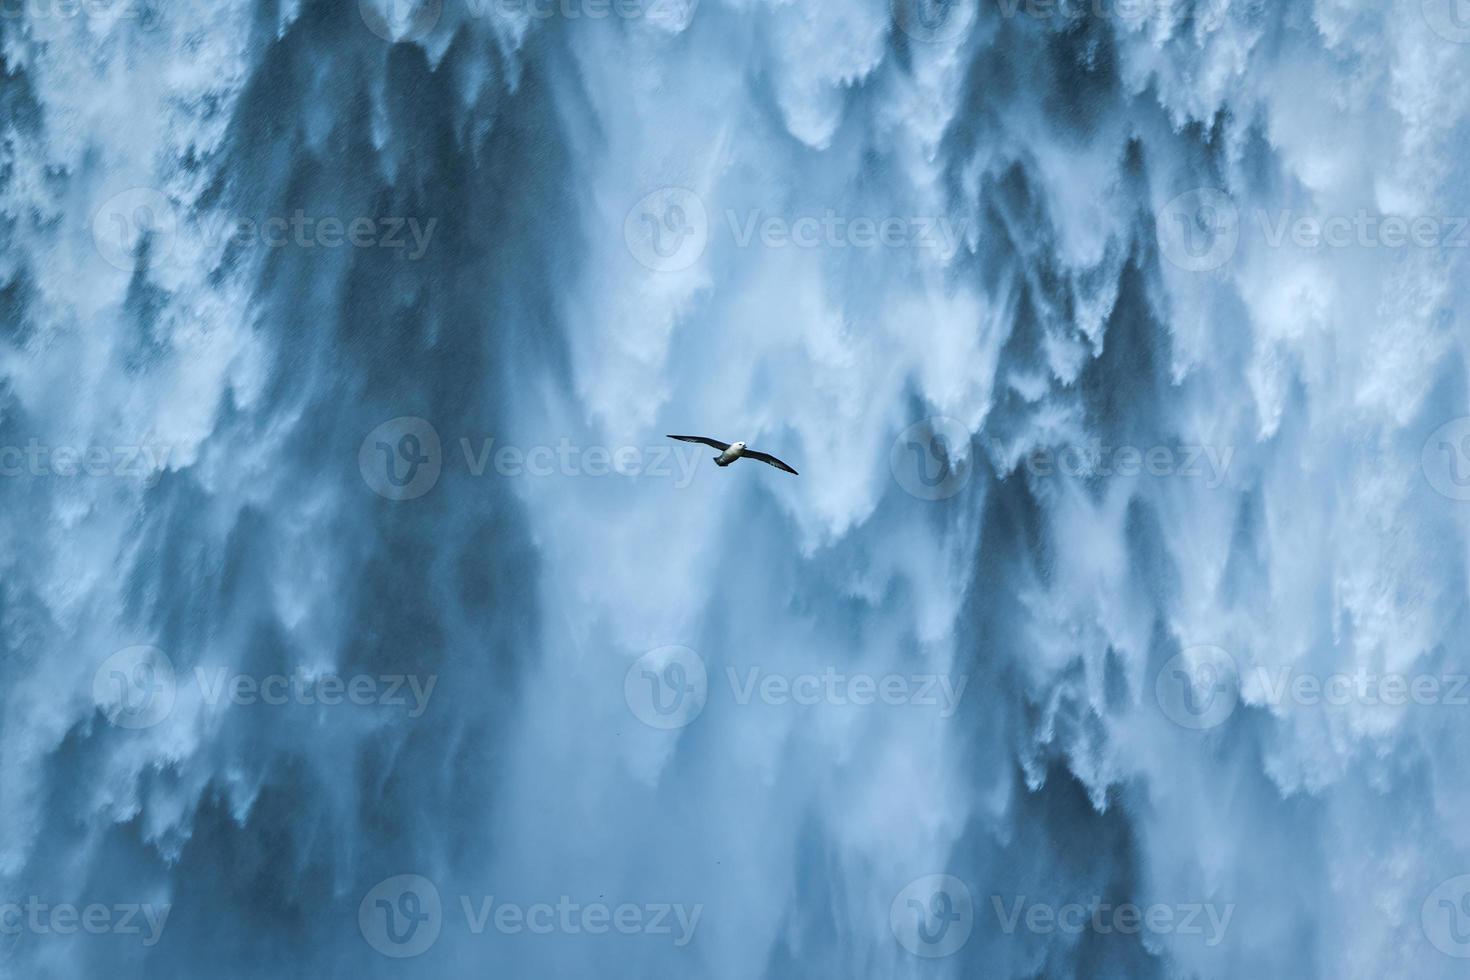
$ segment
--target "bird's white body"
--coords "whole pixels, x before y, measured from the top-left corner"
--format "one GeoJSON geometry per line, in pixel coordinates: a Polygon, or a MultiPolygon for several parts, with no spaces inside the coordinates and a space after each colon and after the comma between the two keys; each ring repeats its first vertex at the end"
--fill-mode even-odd
{"type": "Polygon", "coordinates": [[[719,454],[713,458],[718,467],[726,467],[740,459],[745,458],[762,462],[793,475],[800,475],[793,467],[772,455],[758,450],[750,449],[745,442],[737,442],[730,444],[709,437],[694,435],[678,435],[670,434],[668,438],[686,442],[702,444],[717,450],[719,454]]]}

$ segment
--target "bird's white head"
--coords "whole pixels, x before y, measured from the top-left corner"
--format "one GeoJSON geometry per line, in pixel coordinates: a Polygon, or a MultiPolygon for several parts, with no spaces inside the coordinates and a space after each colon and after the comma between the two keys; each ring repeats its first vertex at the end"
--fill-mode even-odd
{"type": "Polygon", "coordinates": [[[737,442],[733,444],[735,449],[744,450],[746,447],[746,443],[742,442],[737,442]]]}

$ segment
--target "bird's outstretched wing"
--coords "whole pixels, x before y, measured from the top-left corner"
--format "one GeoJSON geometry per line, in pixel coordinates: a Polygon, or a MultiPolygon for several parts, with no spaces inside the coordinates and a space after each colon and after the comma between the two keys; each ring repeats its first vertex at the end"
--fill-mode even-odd
{"type": "Polygon", "coordinates": [[[799,475],[795,469],[779,459],[769,454],[757,451],[746,449],[743,454],[743,456],[766,463],[774,467],[794,475],[799,475]]]}
{"type": "Polygon", "coordinates": [[[695,436],[681,435],[666,435],[667,438],[693,443],[697,443],[706,445],[723,452],[728,449],[730,444],[719,441],[711,438],[695,436]]]}

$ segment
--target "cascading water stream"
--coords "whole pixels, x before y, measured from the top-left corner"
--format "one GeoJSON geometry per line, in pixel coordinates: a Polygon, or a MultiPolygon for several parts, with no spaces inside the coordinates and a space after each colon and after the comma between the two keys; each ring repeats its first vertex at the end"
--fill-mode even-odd
{"type": "Polygon", "coordinates": [[[0,13],[0,977],[174,976],[1459,977],[1470,950],[1467,595],[1470,447],[1463,276],[1470,239],[1470,23],[1454,3],[813,0],[428,0],[31,3],[0,13]],[[669,431],[743,440],[795,463],[799,478],[745,460],[725,470],[669,431]]]}

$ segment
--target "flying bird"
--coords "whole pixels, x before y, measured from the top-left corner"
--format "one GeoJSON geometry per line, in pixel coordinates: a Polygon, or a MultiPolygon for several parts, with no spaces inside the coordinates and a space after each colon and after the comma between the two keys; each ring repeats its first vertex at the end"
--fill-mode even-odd
{"type": "Polygon", "coordinates": [[[769,454],[749,449],[744,441],[728,444],[708,437],[669,434],[668,438],[686,442],[704,444],[719,451],[720,455],[714,457],[717,466],[725,467],[743,457],[757,460],[794,475],[799,475],[795,469],[781,460],[769,454]]]}

